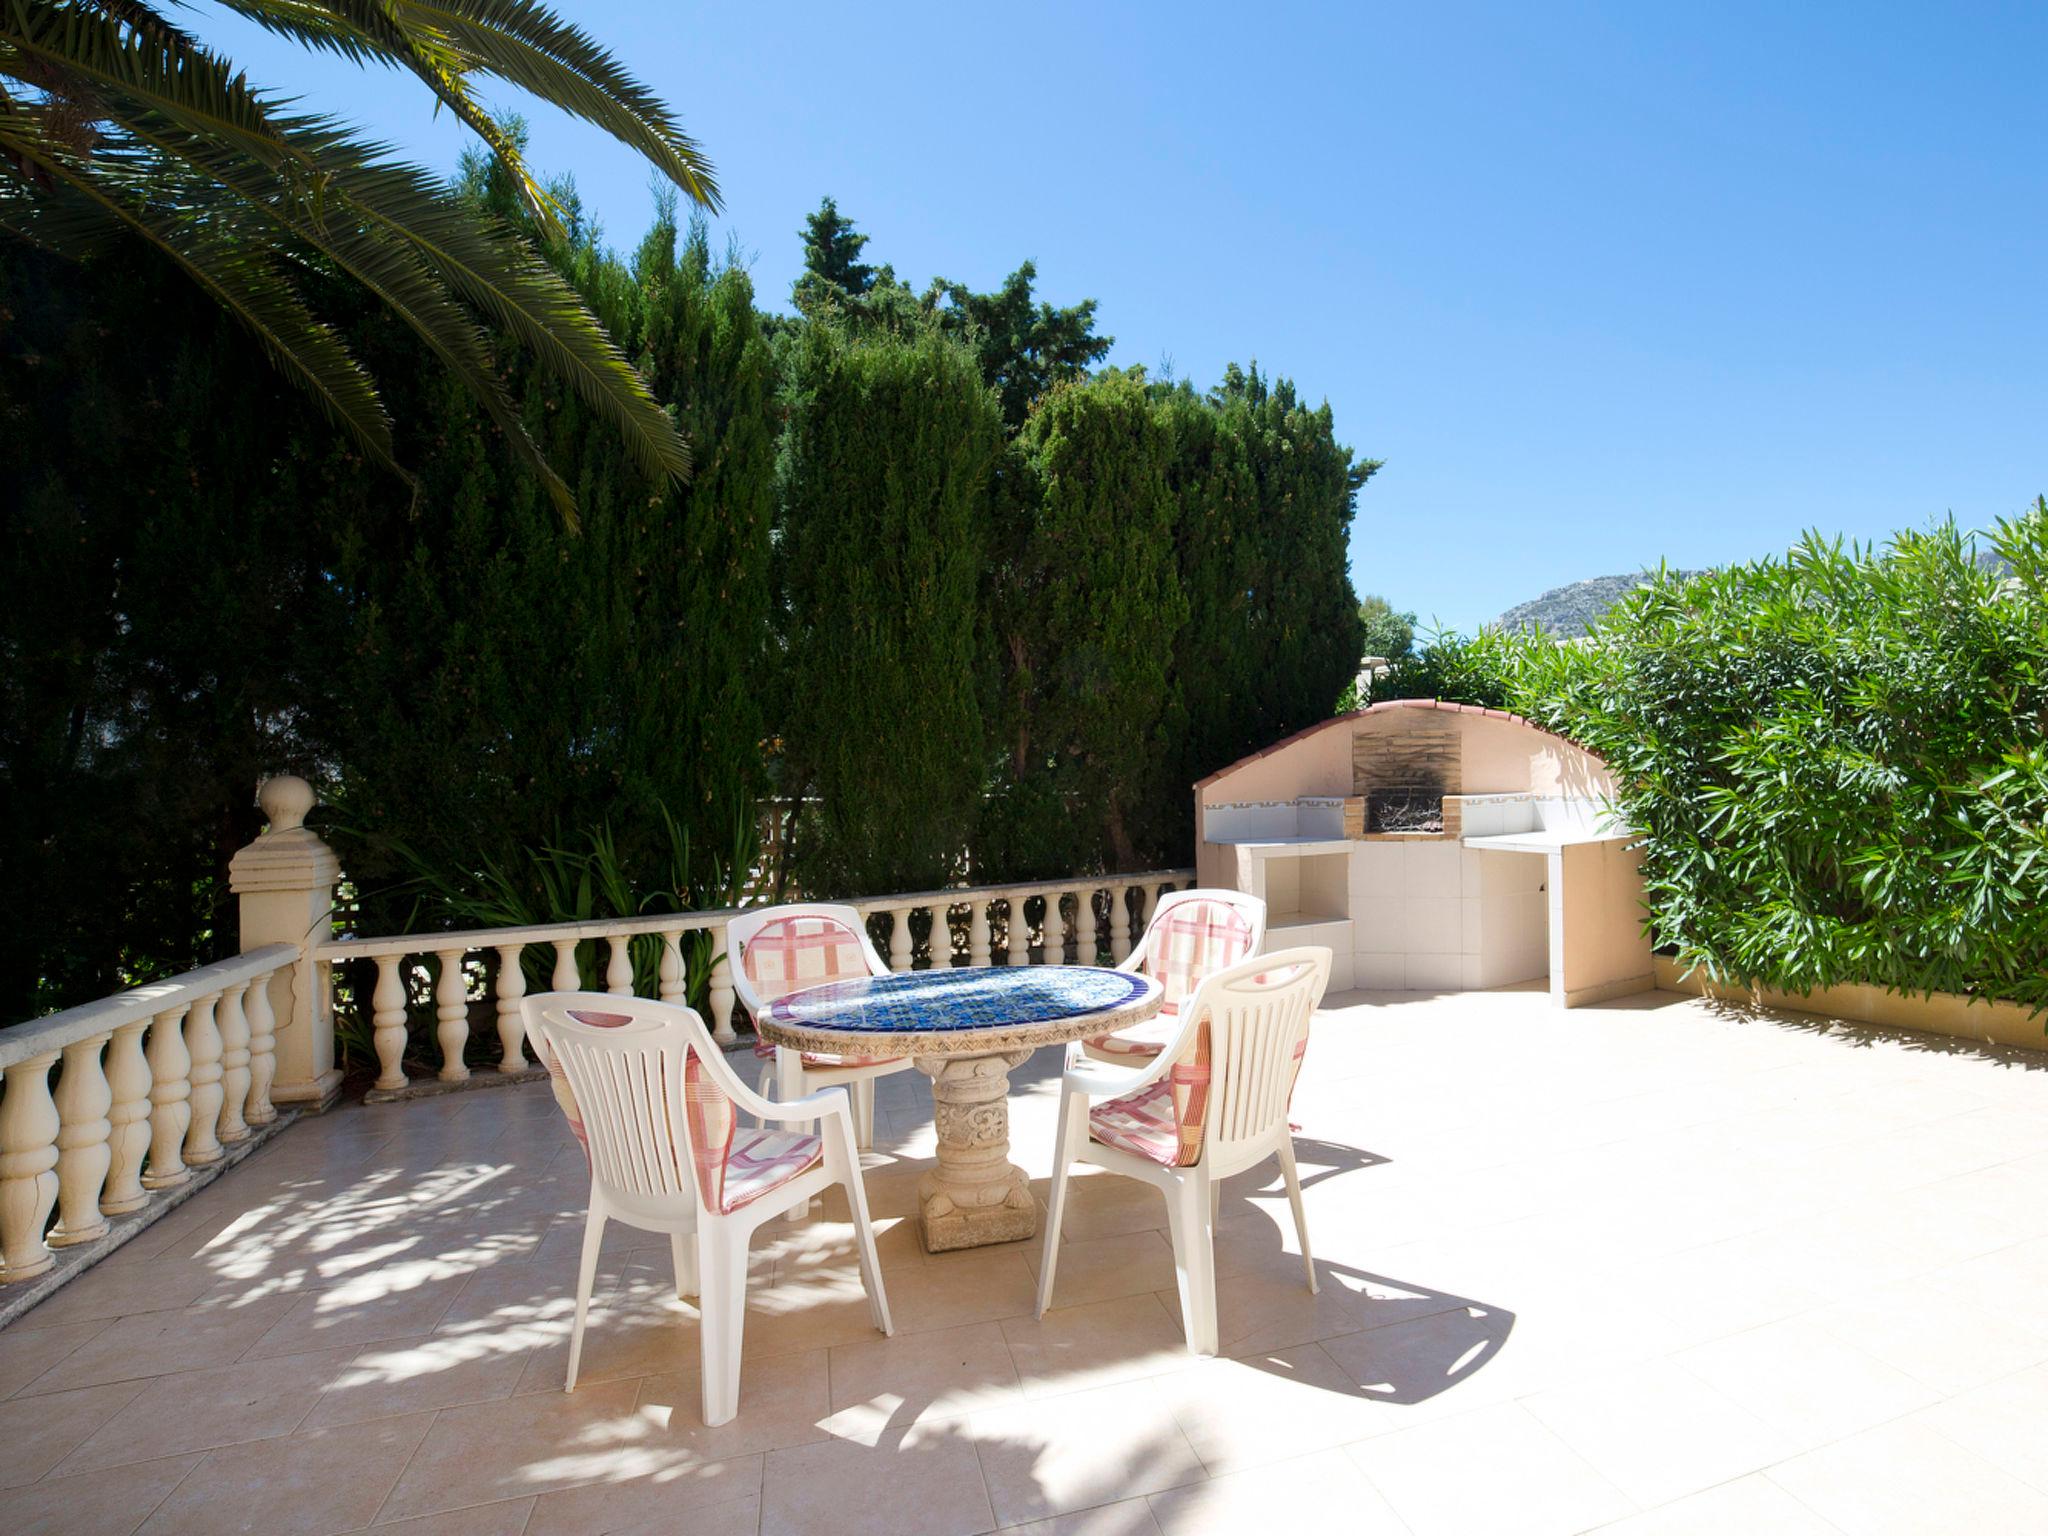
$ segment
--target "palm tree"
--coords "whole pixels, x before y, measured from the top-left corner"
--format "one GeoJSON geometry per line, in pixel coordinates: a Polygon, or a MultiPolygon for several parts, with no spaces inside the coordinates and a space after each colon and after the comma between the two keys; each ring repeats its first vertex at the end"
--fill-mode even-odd
{"type": "MultiPolygon", "coordinates": [[[[403,321],[466,384],[572,521],[573,497],[522,426],[492,357],[486,322],[519,342],[617,428],[650,476],[686,478],[691,456],[675,425],[574,292],[517,232],[458,198],[447,184],[326,117],[293,113],[146,0],[0,0],[0,229],[66,257],[81,258],[126,233],[161,251],[254,334],[272,361],[375,460],[405,476],[393,455],[391,423],[376,384],[333,325],[310,306],[297,278],[321,270],[345,274],[403,321]]],[[[719,196],[709,165],[666,108],[585,32],[526,0],[226,0],[226,8],[317,51],[410,71],[490,148],[543,233],[559,231],[558,209],[524,164],[518,142],[479,105],[471,86],[492,76],[605,129],[641,154],[691,199],[713,209],[719,196]]]]}

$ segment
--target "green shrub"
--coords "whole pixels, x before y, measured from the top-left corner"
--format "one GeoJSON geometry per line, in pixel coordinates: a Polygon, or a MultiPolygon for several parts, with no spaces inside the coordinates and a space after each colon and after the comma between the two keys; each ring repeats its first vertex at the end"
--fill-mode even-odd
{"type": "Polygon", "coordinates": [[[2048,562],[2048,504],[1991,535],[1998,562],[1985,562],[1952,525],[1900,536],[1879,551],[1809,537],[1785,557],[1684,579],[1667,574],[1625,599],[1581,645],[1489,637],[1460,651],[1461,665],[1477,661],[1499,699],[1601,754],[1618,777],[1622,809],[1645,836],[1645,877],[1655,935],[1686,967],[1799,992],[1840,983],[1971,993],[2048,1008],[2048,562]]]}
{"type": "Polygon", "coordinates": [[[1357,671],[1364,635],[1348,571],[1348,543],[1357,492],[1379,466],[1337,442],[1329,406],[1305,407],[1289,379],[1272,380],[1232,364],[1219,387],[1202,397],[1185,387],[1155,392],[1173,445],[1167,479],[1175,505],[1177,570],[1189,613],[1173,644],[1173,673],[1182,713],[1166,756],[1174,771],[1160,786],[1141,840],[1152,858],[1188,858],[1193,837],[1191,784],[1214,770],[1326,717],[1357,671]]]}

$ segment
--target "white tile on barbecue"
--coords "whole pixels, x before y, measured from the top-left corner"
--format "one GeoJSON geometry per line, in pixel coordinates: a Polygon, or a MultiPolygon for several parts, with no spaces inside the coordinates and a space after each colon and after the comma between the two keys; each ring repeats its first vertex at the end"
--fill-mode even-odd
{"type": "Polygon", "coordinates": [[[1404,894],[1411,899],[1425,898],[1455,898],[1461,894],[1460,867],[1462,848],[1453,841],[1416,839],[1400,845],[1404,849],[1403,872],[1405,883],[1404,894]]]}
{"type": "Polygon", "coordinates": [[[1418,955],[1407,956],[1407,985],[1410,990],[1444,992],[1462,990],[1462,957],[1454,954],[1418,955]]]}
{"type": "Polygon", "coordinates": [[[1353,982],[1355,988],[1370,990],[1401,990],[1407,986],[1406,957],[1398,953],[1386,954],[1358,952],[1354,955],[1353,982]]]}
{"type": "Polygon", "coordinates": [[[1349,888],[1354,899],[1353,910],[1357,911],[1357,897],[1392,898],[1399,893],[1402,883],[1402,844],[1359,840],[1352,844],[1349,860],[1349,888]]]}
{"type": "Polygon", "coordinates": [[[1352,937],[1354,951],[1361,955],[1393,956],[1404,952],[1406,942],[1404,904],[1400,898],[1393,896],[1354,897],[1352,904],[1352,937]]]}
{"type": "Polygon", "coordinates": [[[1461,951],[1463,924],[1462,903],[1458,898],[1417,896],[1405,903],[1405,942],[1402,946],[1409,955],[1457,956],[1461,951]]]}

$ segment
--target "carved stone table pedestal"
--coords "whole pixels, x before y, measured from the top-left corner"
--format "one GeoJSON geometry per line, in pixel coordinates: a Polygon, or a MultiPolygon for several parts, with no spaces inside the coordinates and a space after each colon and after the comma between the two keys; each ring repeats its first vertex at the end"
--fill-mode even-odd
{"type": "Polygon", "coordinates": [[[919,1196],[922,1238],[928,1253],[1031,1238],[1038,1228],[1038,1204],[1024,1172],[1009,1160],[1008,1073],[1031,1056],[1029,1049],[984,1056],[920,1056],[913,1059],[916,1069],[931,1079],[937,1139],[937,1167],[920,1179],[919,1196]]]}
{"type": "Polygon", "coordinates": [[[1009,1160],[1008,1075],[1038,1048],[1109,1033],[1156,1015],[1162,1000],[1161,985],[1149,976],[1086,967],[1013,965],[999,968],[955,968],[853,977],[789,993],[773,1001],[755,1021],[761,1037],[781,1049],[860,1058],[908,1059],[932,1084],[937,1145],[936,1165],[919,1180],[920,1226],[926,1250],[936,1252],[1028,1239],[1038,1231],[1038,1208],[1026,1174],[1009,1160]]]}

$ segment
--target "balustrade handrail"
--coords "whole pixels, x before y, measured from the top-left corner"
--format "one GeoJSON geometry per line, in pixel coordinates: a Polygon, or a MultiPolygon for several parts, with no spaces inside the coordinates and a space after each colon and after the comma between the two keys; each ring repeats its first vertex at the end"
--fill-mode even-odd
{"type": "MultiPolygon", "coordinates": [[[[513,944],[542,944],[690,931],[719,927],[751,906],[744,906],[538,924],[452,930],[425,929],[402,935],[356,936],[326,940],[314,948],[316,958],[326,961],[415,955],[459,948],[470,950],[493,949],[513,944]]],[[[948,887],[923,892],[852,898],[843,903],[865,914],[1031,896],[1155,884],[1194,878],[1192,868],[1019,881],[993,885],[948,887]]]]}
{"type": "Polygon", "coordinates": [[[0,1030],[0,1070],[31,1059],[192,1004],[235,985],[269,975],[298,961],[300,951],[296,946],[275,943],[124,992],[90,1001],[0,1030]]]}

